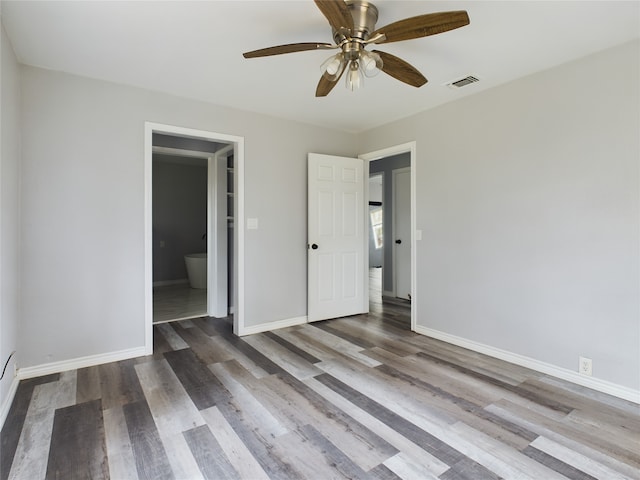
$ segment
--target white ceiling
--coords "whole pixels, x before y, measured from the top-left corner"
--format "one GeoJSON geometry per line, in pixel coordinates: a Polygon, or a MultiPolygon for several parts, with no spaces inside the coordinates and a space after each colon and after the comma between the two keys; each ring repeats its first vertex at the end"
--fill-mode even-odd
{"type": "Polygon", "coordinates": [[[359,132],[625,42],[640,36],[640,1],[423,1],[373,0],[380,12],[377,27],[411,16],[446,10],[468,10],[471,25],[435,36],[377,46],[415,65],[430,81],[418,90],[382,74],[366,81],[364,89],[351,93],[340,83],[327,98],[314,98],[315,88],[320,76],[319,66],[333,51],[313,51],[247,60],[242,57],[242,52],[275,45],[300,42],[331,42],[331,28],[312,0],[212,1],[1,1],[2,20],[20,63],[140,87],[255,112],[353,132],[359,132]],[[456,92],[442,85],[470,73],[482,80],[456,92]]]}

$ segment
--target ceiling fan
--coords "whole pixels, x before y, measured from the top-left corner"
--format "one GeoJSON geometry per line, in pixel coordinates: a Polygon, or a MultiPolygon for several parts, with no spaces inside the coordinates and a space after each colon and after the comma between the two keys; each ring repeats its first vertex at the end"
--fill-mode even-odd
{"type": "Polygon", "coordinates": [[[449,31],[469,24],[469,18],[466,11],[448,11],[421,15],[404,19],[376,29],[375,25],[378,19],[378,9],[370,2],[363,0],[314,0],[316,5],[328,21],[332,29],[334,43],[298,43],[275,46],[243,53],[244,58],[253,58],[312,50],[339,49],[338,53],[327,59],[321,66],[322,75],[316,89],[316,97],[323,97],[329,94],[343,74],[347,72],[346,82],[347,88],[354,90],[363,85],[363,76],[372,77],[381,71],[409,85],[420,87],[428,81],[417,69],[405,61],[391,54],[376,50],[369,51],[364,47],[418,38],[449,31]]]}

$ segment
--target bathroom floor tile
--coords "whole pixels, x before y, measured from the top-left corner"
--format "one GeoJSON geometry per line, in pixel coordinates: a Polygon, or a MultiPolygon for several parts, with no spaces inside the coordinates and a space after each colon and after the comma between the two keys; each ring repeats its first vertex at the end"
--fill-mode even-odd
{"type": "Polygon", "coordinates": [[[195,289],[190,287],[189,284],[180,284],[161,287],[155,287],[153,290],[153,319],[154,323],[200,316],[205,316],[207,312],[207,289],[195,289]]]}

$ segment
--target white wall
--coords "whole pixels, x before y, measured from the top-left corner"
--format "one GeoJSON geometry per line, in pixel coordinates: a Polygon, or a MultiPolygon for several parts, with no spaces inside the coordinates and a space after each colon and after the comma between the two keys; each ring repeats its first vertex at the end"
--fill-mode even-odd
{"type": "MultiPolygon", "coordinates": [[[[19,178],[20,134],[19,130],[20,120],[20,100],[19,67],[3,26],[0,25],[1,71],[0,112],[1,147],[0,156],[0,370],[4,366],[11,352],[17,349],[19,305],[18,300],[19,274],[19,178]]],[[[19,352],[8,365],[4,379],[0,383],[0,413],[6,407],[5,403],[13,379],[14,365],[21,352],[19,352]]],[[[3,422],[0,417],[0,427],[3,422]]]]}
{"type": "Polygon", "coordinates": [[[458,101],[362,134],[360,153],[417,140],[417,228],[424,232],[417,249],[418,325],[541,361],[576,372],[580,355],[593,359],[593,376],[637,391],[640,387],[640,210],[639,165],[640,153],[639,44],[638,40],[458,101]]]}
{"type": "Polygon", "coordinates": [[[356,155],[354,136],[166,95],[24,66],[22,70],[23,89],[22,254],[24,288],[21,299],[23,367],[143,346],[144,342],[144,192],[143,188],[144,122],[149,121],[245,137],[245,216],[259,219],[259,229],[246,231],[245,271],[245,326],[306,316],[306,158],[308,151],[356,155]]]}

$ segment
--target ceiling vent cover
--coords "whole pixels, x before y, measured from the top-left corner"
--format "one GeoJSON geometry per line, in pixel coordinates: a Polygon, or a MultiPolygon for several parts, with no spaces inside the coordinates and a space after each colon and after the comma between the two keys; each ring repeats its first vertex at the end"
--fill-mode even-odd
{"type": "Polygon", "coordinates": [[[469,76],[446,83],[446,86],[453,89],[458,89],[479,81],[479,79],[475,76],[469,75],[469,76]]]}

